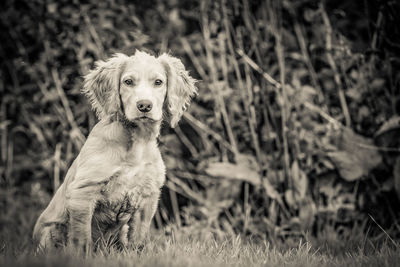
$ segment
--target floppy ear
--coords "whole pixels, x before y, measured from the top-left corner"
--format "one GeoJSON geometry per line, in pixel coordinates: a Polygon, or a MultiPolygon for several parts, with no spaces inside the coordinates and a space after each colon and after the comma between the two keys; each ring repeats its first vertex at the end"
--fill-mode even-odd
{"type": "Polygon", "coordinates": [[[167,76],[167,95],[168,107],[171,118],[170,119],[170,124],[173,129],[177,124],[190,102],[191,98],[197,93],[197,89],[195,85],[196,80],[191,77],[180,60],[167,54],[162,54],[158,59],[160,60],[166,70],[167,76]]]}
{"type": "Polygon", "coordinates": [[[101,119],[106,116],[116,114],[120,109],[119,89],[120,78],[124,65],[124,64],[129,57],[123,54],[118,53],[106,61],[98,61],[94,64],[97,66],[84,77],[84,85],[82,91],[88,98],[99,119],[101,119]]]}

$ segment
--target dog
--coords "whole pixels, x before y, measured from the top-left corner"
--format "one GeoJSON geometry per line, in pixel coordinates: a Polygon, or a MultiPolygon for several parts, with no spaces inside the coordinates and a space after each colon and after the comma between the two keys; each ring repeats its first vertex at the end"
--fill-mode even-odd
{"type": "Polygon", "coordinates": [[[175,127],[189,104],[192,97],[197,94],[196,80],[191,77],[180,60],[166,53],[156,57],[144,52],[136,51],[134,55],[116,54],[106,61],[98,61],[95,68],[84,77],[83,93],[88,97],[99,119],[98,123],[94,126],[80,152],[68,171],[64,180],[47,207],[39,217],[34,227],[33,236],[39,247],[45,250],[62,247],[71,247],[86,251],[90,250],[101,242],[109,242],[124,247],[141,245],[145,239],[157,207],[161,188],[165,180],[165,167],[157,143],[162,121],[168,121],[171,127],[175,127]]]}

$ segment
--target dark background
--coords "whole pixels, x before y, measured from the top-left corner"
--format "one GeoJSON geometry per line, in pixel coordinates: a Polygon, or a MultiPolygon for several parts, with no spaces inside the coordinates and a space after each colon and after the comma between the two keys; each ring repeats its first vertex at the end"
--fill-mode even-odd
{"type": "Polygon", "coordinates": [[[224,0],[216,1],[188,1],[166,0],[132,1],[48,1],[5,0],[0,11],[0,243],[1,250],[10,244],[28,244],[35,220],[49,201],[97,120],[87,101],[80,93],[83,77],[98,59],[106,59],[117,51],[132,54],[137,49],[158,53],[167,52],[182,59],[192,76],[199,80],[199,94],[176,129],[163,128],[160,145],[168,172],[154,226],[168,230],[168,225],[220,236],[236,234],[290,244],[302,239],[326,242],[360,241],[366,238],[372,243],[400,238],[399,212],[400,180],[400,54],[399,1],[277,1],[224,0]]]}

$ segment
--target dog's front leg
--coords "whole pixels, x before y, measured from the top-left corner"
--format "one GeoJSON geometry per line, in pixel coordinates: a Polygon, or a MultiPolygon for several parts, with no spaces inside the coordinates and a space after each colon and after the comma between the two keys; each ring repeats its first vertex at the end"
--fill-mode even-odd
{"type": "Polygon", "coordinates": [[[91,186],[84,186],[80,187],[76,187],[71,190],[70,191],[67,198],[67,209],[69,217],[68,245],[68,247],[76,249],[80,252],[84,252],[88,253],[91,248],[92,239],[91,232],[91,223],[96,202],[97,197],[95,193],[93,193],[97,191],[91,186]]]}
{"type": "Polygon", "coordinates": [[[143,203],[139,209],[135,211],[128,223],[129,227],[128,238],[129,244],[134,247],[139,247],[143,246],[146,239],[146,235],[148,234],[152,219],[157,209],[159,197],[159,193],[155,193],[148,198],[143,199],[143,203]]]}

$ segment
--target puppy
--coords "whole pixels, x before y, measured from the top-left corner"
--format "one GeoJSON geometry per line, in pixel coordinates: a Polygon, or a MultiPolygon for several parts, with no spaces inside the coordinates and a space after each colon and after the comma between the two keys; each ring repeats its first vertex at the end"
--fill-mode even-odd
{"type": "Polygon", "coordinates": [[[117,54],[106,61],[98,61],[94,70],[85,76],[83,92],[89,99],[99,119],[67,173],[63,183],[57,191],[48,206],[39,217],[34,228],[33,237],[42,249],[48,249],[66,246],[88,251],[100,242],[112,243],[124,247],[142,244],[148,231],[157,206],[161,188],[165,179],[165,167],[157,143],[160,127],[163,120],[169,120],[171,127],[175,127],[192,98],[197,92],[195,81],[188,73],[179,59],[166,54],[157,57],[138,51],[132,56],[117,54]]]}

